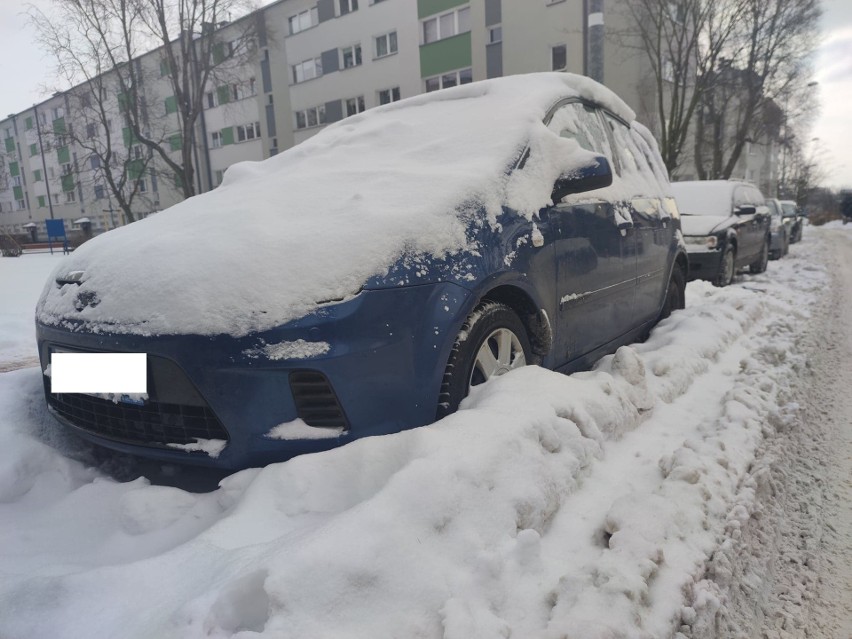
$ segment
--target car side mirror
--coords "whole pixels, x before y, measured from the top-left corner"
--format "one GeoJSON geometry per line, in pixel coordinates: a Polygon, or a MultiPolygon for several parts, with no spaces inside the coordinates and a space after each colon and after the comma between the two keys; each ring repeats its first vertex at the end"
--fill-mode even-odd
{"type": "Polygon", "coordinates": [[[754,205],[743,205],[735,208],[735,215],[746,215],[755,214],[757,210],[754,205]]]}
{"type": "Polygon", "coordinates": [[[613,180],[612,171],[608,159],[603,156],[595,156],[593,162],[579,169],[568,174],[564,174],[557,179],[554,185],[551,197],[553,202],[557,203],[568,195],[586,192],[610,186],[613,180]]]}

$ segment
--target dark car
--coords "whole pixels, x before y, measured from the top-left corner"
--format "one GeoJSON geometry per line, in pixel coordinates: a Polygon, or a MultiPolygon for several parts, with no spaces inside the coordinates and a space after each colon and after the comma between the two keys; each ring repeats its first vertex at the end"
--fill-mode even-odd
{"type": "Polygon", "coordinates": [[[718,286],[728,286],[739,269],[749,268],[752,273],[761,273],[766,270],[770,249],[770,215],[763,196],[757,187],[747,183],[729,180],[675,182],[672,186],[681,215],[681,225],[689,257],[689,279],[706,279],[718,286]]]}
{"type": "Polygon", "coordinates": [[[558,73],[511,77],[453,88],[377,108],[332,125],[306,142],[268,160],[231,166],[220,188],[86,243],[53,274],[37,306],[37,334],[48,406],[57,418],[97,444],[152,458],[236,468],[257,465],[429,423],[455,410],[472,387],[529,362],[560,371],[576,370],[646,333],[662,317],[683,306],[687,260],[665,171],[652,138],[615,94],[586,78],[558,73]],[[53,352],[146,353],[147,394],[52,393],[49,366],[53,352]]]}
{"type": "Polygon", "coordinates": [[[770,198],[765,203],[769,210],[770,216],[770,232],[771,236],[770,255],[770,260],[776,260],[788,254],[793,230],[793,220],[783,215],[783,208],[779,200],[770,198]]]}
{"type": "Polygon", "coordinates": [[[804,223],[804,216],[795,201],[789,200],[780,200],[785,220],[788,220],[791,226],[791,230],[790,243],[796,243],[800,241],[802,237],[802,231],[804,223]]]}

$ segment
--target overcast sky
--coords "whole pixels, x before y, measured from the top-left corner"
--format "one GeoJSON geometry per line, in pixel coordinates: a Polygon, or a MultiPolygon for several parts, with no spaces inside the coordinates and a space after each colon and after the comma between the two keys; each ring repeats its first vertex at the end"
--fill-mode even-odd
{"type": "MultiPolygon", "coordinates": [[[[811,152],[819,156],[829,186],[852,188],[852,0],[823,0],[824,18],[814,79],[819,82],[817,89],[821,106],[820,113],[811,133],[811,152]]],[[[22,9],[23,4],[15,0],[0,0],[0,77],[3,81],[0,93],[0,117],[20,111],[48,96],[52,78],[52,60],[38,49],[33,32],[22,9]]],[[[36,4],[47,5],[47,0],[35,0],[36,4]]]]}

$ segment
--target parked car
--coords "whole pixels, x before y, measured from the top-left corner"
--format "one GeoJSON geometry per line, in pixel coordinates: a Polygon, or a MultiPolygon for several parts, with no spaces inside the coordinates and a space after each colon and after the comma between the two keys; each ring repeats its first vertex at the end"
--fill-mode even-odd
{"type": "Polygon", "coordinates": [[[757,187],[747,183],[729,180],[675,182],[672,186],[681,215],[681,225],[689,257],[689,279],[706,279],[718,286],[728,286],[739,269],[749,268],[752,273],[761,273],[766,271],[770,248],[770,215],[763,196],[757,187]]]}
{"type": "Polygon", "coordinates": [[[789,219],[791,223],[791,232],[790,243],[798,243],[802,237],[802,231],[804,223],[804,216],[795,201],[789,200],[780,200],[782,206],[785,219],[789,219]]]}
{"type": "Polygon", "coordinates": [[[99,236],[82,246],[53,273],[37,306],[37,332],[47,404],[56,418],[99,445],[162,460],[241,468],[330,448],[357,439],[427,424],[455,410],[472,387],[530,362],[559,371],[577,370],[645,334],[658,321],[683,305],[688,262],[666,173],[654,141],[623,102],[599,84],[572,74],[548,73],[495,79],[419,96],[367,111],[331,125],[306,142],[265,161],[230,166],[221,186],[149,218],[99,236]],[[147,394],[51,393],[51,355],[68,352],[146,352],[147,394]]]}
{"type": "Polygon", "coordinates": [[[770,252],[769,256],[771,260],[776,260],[788,254],[790,241],[792,233],[793,222],[791,218],[783,216],[783,209],[779,200],[775,199],[767,199],[765,203],[769,209],[770,215],[770,231],[771,235],[770,252]]]}

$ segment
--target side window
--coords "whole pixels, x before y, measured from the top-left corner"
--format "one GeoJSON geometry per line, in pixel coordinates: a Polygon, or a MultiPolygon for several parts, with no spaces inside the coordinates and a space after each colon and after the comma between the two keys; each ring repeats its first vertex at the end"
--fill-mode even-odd
{"type": "Polygon", "coordinates": [[[737,186],[734,191],[733,202],[733,210],[741,206],[750,204],[750,199],[748,191],[745,187],[737,186]]]}
{"type": "Polygon", "coordinates": [[[633,174],[641,171],[640,162],[644,163],[644,158],[640,160],[641,154],[634,144],[627,126],[605,113],[603,116],[612,137],[614,145],[614,150],[621,168],[620,175],[633,174]]]}
{"type": "Polygon", "coordinates": [[[604,156],[612,162],[613,154],[605,131],[596,110],[581,103],[570,103],[561,107],[556,111],[548,124],[548,128],[562,137],[575,140],[582,148],[604,156]]]}

